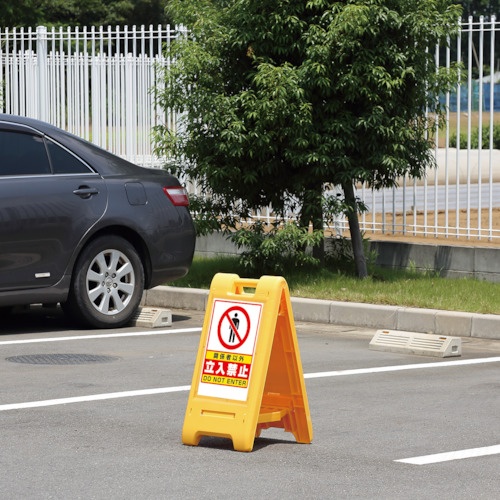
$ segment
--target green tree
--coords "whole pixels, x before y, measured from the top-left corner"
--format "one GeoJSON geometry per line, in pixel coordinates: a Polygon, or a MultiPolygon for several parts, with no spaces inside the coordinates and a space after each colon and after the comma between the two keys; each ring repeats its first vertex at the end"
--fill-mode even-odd
{"type": "Polygon", "coordinates": [[[135,0],[131,19],[128,20],[128,24],[143,25],[149,25],[168,24],[169,21],[166,15],[165,11],[167,0],[135,0]]]}
{"type": "Polygon", "coordinates": [[[42,2],[42,17],[40,20],[43,24],[80,26],[127,24],[127,17],[133,8],[133,4],[131,0],[87,0],[83,2],[76,0],[46,0],[42,2]]]}
{"type": "Polygon", "coordinates": [[[38,0],[19,0],[15,2],[4,1],[0,5],[0,26],[5,27],[28,26],[35,26],[41,16],[40,1],[38,0]]]}
{"type": "Polygon", "coordinates": [[[465,17],[472,16],[482,16],[480,15],[489,16],[494,15],[498,16],[500,13],[500,0],[455,0],[455,3],[460,4],[463,8],[463,14],[465,17]]]}
{"type": "Polygon", "coordinates": [[[0,25],[7,27],[32,27],[43,24],[48,25],[94,26],[103,25],[150,25],[165,24],[167,20],[165,13],[166,0],[87,0],[83,2],[79,0],[18,0],[14,2],[3,2],[0,6],[0,25]]]}
{"type": "Polygon", "coordinates": [[[170,0],[168,6],[174,22],[188,27],[190,32],[171,47],[172,64],[166,72],[165,89],[158,94],[160,104],[179,113],[179,126],[176,133],[159,128],[159,149],[178,159],[172,166],[177,172],[197,181],[210,196],[204,203],[194,200],[199,216],[213,222],[215,209],[221,223],[232,227],[252,210],[269,205],[281,216],[294,205],[300,209],[300,221],[303,226],[323,227],[322,196],[326,187],[341,186],[345,196],[341,203],[348,219],[357,272],[360,277],[366,277],[367,271],[358,219],[359,206],[354,189],[359,182],[378,188],[395,185],[399,177],[407,174],[420,178],[434,163],[426,133],[425,110],[436,105],[436,94],[455,81],[455,76],[444,69],[436,71],[432,47],[457,32],[460,9],[449,0],[354,0],[343,2],[323,0],[170,0]]]}

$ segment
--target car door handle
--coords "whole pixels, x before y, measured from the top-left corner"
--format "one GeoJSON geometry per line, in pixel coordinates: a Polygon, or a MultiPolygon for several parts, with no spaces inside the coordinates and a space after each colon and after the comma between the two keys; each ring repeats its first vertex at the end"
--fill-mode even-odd
{"type": "Polygon", "coordinates": [[[99,193],[98,189],[87,186],[80,186],[79,188],[73,191],[73,194],[79,196],[83,199],[89,199],[90,197],[99,193]]]}

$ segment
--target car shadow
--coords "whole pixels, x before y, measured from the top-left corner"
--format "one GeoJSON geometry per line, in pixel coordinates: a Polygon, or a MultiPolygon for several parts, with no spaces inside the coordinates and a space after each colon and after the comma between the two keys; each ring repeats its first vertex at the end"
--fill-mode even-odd
{"type": "MultiPolygon", "coordinates": [[[[40,333],[51,333],[65,331],[95,331],[95,329],[83,326],[65,315],[63,311],[59,305],[49,306],[38,305],[13,307],[10,312],[4,311],[0,311],[0,337],[4,335],[40,333]]],[[[193,319],[191,315],[179,314],[177,313],[172,315],[172,323],[176,324],[189,321],[193,319]]],[[[129,328],[134,326],[130,324],[121,328],[129,328]]]]}
{"type": "Polygon", "coordinates": [[[31,306],[14,307],[11,312],[3,312],[0,325],[0,335],[6,335],[26,333],[38,333],[64,331],[70,329],[74,329],[75,325],[66,317],[60,307],[53,306],[49,307],[37,305],[31,306]]]}

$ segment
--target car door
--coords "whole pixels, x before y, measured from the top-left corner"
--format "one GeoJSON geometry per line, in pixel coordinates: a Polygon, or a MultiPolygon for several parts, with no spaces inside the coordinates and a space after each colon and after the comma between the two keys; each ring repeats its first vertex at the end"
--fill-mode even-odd
{"type": "Polygon", "coordinates": [[[31,128],[10,123],[0,123],[0,291],[49,286],[53,285],[61,279],[73,253],[82,238],[103,214],[107,204],[107,195],[105,183],[100,176],[70,152],[31,128]]]}

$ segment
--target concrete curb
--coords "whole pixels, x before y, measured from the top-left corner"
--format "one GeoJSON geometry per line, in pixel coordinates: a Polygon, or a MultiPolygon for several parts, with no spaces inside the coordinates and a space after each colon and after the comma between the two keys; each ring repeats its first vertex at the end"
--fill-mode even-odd
{"type": "MultiPolygon", "coordinates": [[[[500,315],[470,313],[380,305],[299,298],[292,297],[291,302],[295,321],[314,322],[326,324],[345,325],[378,329],[386,329],[427,333],[449,336],[470,337],[487,339],[500,340],[500,315]]],[[[209,290],[160,286],[144,292],[142,304],[149,307],[162,307],[176,309],[188,309],[202,311],[206,309],[209,290]]]]}

